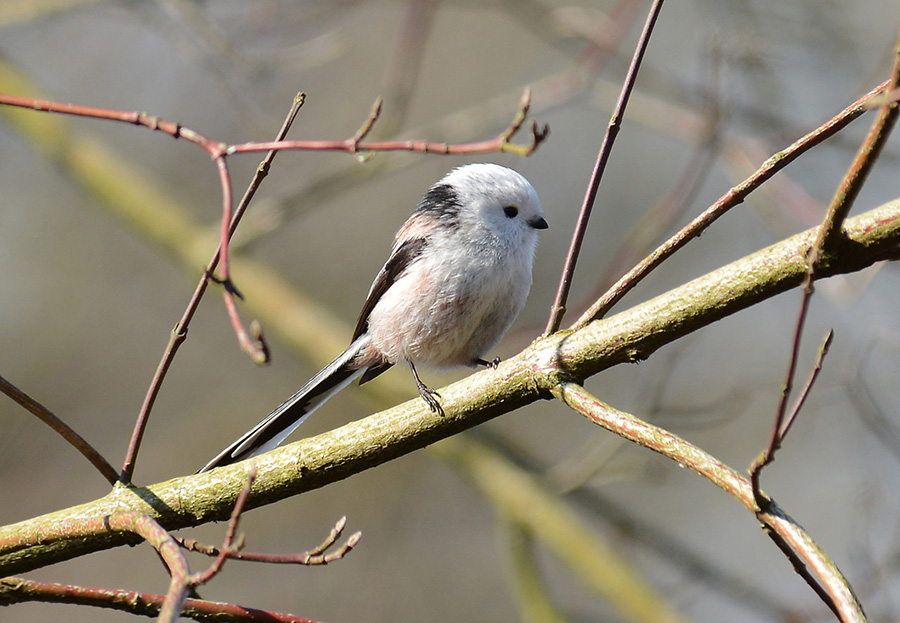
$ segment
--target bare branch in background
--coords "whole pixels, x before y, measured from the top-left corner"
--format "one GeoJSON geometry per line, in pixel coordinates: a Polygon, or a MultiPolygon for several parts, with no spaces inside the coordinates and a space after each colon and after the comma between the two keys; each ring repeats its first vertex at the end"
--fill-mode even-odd
{"type": "Polygon", "coordinates": [[[654,0],[640,36],[611,119],[608,125],[588,184],[586,193],[568,252],[557,292],[544,333],[549,334],[559,330],[564,315],[577,261],[602,178],[617,135],[646,50],[654,27],[662,7],[663,0],[654,0]]]}

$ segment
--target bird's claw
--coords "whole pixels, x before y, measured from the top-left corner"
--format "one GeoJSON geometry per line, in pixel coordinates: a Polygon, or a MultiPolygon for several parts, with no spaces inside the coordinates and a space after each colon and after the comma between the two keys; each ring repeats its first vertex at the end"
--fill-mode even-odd
{"type": "Polygon", "coordinates": [[[440,415],[443,416],[444,412],[439,402],[440,395],[437,391],[422,384],[418,389],[421,397],[426,403],[431,411],[440,415]]]}

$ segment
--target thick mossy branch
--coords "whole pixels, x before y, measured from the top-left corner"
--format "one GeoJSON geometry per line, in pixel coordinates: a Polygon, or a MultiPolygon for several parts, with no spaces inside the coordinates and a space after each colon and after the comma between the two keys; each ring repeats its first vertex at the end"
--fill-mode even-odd
{"type": "MultiPolygon", "coordinates": [[[[541,339],[494,370],[485,370],[440,390],[446,416],[433,415],[420,400],[415,400],[310,439],[303,440],[251,460],[259,469],[248,506],[256,507],[335,482],[550,395],[550,391],[563,380],[581,380],[614,365],[645,358],[658,348],[724,317],[799,285],[806,272],[806,253],[817,232],[810,230],[739,260],[644,303],[575,331],[561,332],[541,339]]],[[[187,476],[144,488],[115,487],[108,496],[85,504],[0,528],[0,576],[24,572],[91,552],[136,542],[134,535],[111,531],[104,517],[121,512],[145,512],[170,530],[227,519],[246,479],[247,464],[242,463],[199,475],[187,476]]],[[[900,258],[900,199],[845,222],[846,239],[839,252],[824,259],[817,274],[821,277],[856,271],[881,260],[900,258]]]]}

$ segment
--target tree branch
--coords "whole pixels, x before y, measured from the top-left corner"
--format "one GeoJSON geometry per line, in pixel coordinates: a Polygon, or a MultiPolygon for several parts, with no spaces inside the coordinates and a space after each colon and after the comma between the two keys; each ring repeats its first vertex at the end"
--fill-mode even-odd
{"type": "MultiPolygon", "coordinates": [[[[121,472],[121,481],[130,482],[143,435],[146,428],[150,413],[174,358],[180,346],[186,339],[188,328],[220,260],[222,250],[230,240],[260,185],[267,175],[277,152],[269,151],[260,163],[253,178],[237,206],[230,222],[228,230],[221,238],[217,247],[194,291],[182,316],[170,334],[168,343],[142,403],[135,425],[121,472]]],[[[247,336],[240,321],[234,322],[237,310],[229,307],[229,313],[232,317],[233,323],[240,339],[245,341],[245,350],[252,353],[255,349],[265,354],[264,358],[268,360],[268,349],[258,322],[250,326],[255,338],[255,343],[247,336]]],[[[305,100],[305,93],[297,93],[287,115],[276,135],[276,140],[284,139],[305,100]]],[[[226,307],[234,299],[227,296],[227,288],[225,299],[226,307]]]]}
{"type": "Polygon", "coordinates": [[[626,110],[638,73],[652,33],[663,4],[663,0],[654,0],[651,6],[625,78],[623,85],[605,134],[591,175],[562,273],[556,297],[551,308],[544,334],[549,334],[558,330],[565,312],[569,293],[577,261],[603,175],[626,110]]]}
{"type": "MultiPolygon", "coordinates": [[[[154,618],[160,614],[166,595],[145,593],[114,589],[105,589],[36,581],[18,577],[0,578],[0,606],[35,601],[82,605],[122,611],[154,618]]],[[[197,621],[221,622],[226,619],[233,623],[317,623],[306,618],[225,603],[188,598],[183,605],[182,615],[197,621]]]]}
{"type": "MultiPolygon", "coordinates": [[[[800,284],[806,273],[806,251],[817,232],[814,228],[730,264],[631,309],[573,331],[564,331],[542,338],[494,370],[482,371],[441,390],[446,416],[435,416],[417,399],[312,438],[305,439],[243,463],[146,487],[116,486],[108,496],[92,502],[0,528],[0,575],[22,572],[92,552],[134,542],[134,535],[109,532],[101,518],[119,512],[138,512],[150,515],[169,530],[227,519],[243,486],[251,462],[258,466],[258,477],[247,508],[257,507],[338,481],[550,395],[552,389],[564,382],[588,377],[616,364],[641,360],[662,346],[725,317],[800,284]]],[[[860,270],[882,259],[900,257],[900,199],[844,222],[847,243],[841,254],[820,265],[820,277],[860,270]]]]}
{"type": "Polygon", "coordinates": [[[88,460],[106,479],[110,484],[114,484],[118,479],[118,475],[113,467],[97,450],[75,431],[43,405],[38,402],[4,378],[0,375],[0,391],[18,404],[37,417],[59,434],[88,460]]]}
{"type": "Polygon", "coordinates": [[[788,556],[797,571],[844,622],[865,622],[866,618],[851,587],[832,560],[826,555],[805,530],[768,498],[765,509],[757,507],[754,488],[742,475],[705,452],[675,435],[631,415],[608,406],[575,384],[563,383],[554,392],[557,398],[595,423],[640,445],[674,460],[684,467],[706,478],[735,498],[759,518],[764,527],[788,556]]]}
{"type": "Polygon", "coordinates": [[[718,200],[634,267],[617,282],[586,311],[572,327],[577,328],[592,320],[600,319],[621,299],[652,271],[691,240],[699,236],[716,220],[732,208],[742,203],[747,196],[804,153],[836,134],[868,110],[870,102],[883,93],[890,83],[885,81],[816,129],[810,132],[786,148],[767,159],[750,177],[731,189],[718,200]]]}

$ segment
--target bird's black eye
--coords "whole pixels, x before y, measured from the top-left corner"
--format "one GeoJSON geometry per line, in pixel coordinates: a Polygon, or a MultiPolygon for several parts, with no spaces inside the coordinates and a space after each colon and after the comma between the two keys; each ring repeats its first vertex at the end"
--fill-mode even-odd
{"type": "Polygon", "coordinates": [[[514,205],[510,205],[503,208],[505,215],[509,218],[513,218],[517,216],[519,211],[518,207],[514,205]]]}

